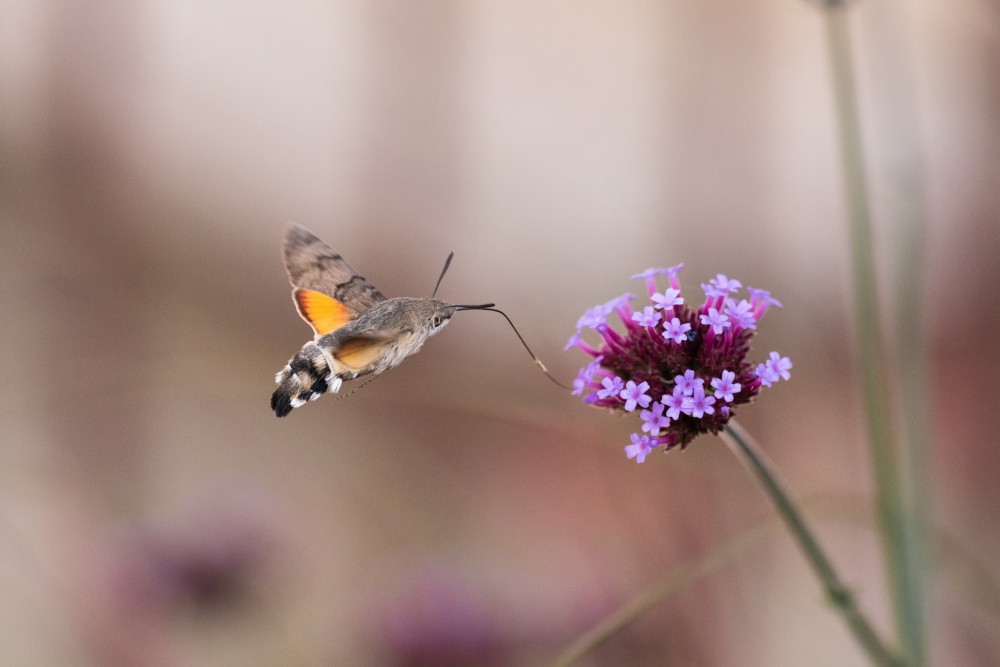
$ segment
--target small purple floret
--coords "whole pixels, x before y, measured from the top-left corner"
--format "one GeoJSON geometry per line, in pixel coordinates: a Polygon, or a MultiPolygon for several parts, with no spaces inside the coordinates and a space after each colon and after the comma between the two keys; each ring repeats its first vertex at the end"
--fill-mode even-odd
{"type": "Polygon", "coordinates": [[[618,297],[613,298],[601,306],[605,310],[605,317],[615,311],[624,323],[630,320],[633,310],[631,304],[631,300],[635,298],[635,294],[625,293],[618,297]]]}
{"type": "Polygon", "coordinates": [[[714,279],[709,280],[709,285],[722,295],[726,295],[737,292],[742,288],[742,283],[738,280],[734,279],[730,279],[724,274],[719,273],[714,279]]]}
{"type": "Polygon", "coordinates": [[[604,306],[595,306],[584,313],[577,323],[577,331],[587,328],[596,329],[606,323],[606,318],[610,311],[604,306]]]}
{"type": "Polygon", "coordinates": [[[679,290],[680,286],[678,276],[679,272],[684,268],[684,263],[682,262],[663,270],[663,275],[668,277],[670,284],[673,289],[679,290]]]}
{"type": "Polygon", "coordinates": [[[785,380],[790,380],[790,375],[789,370],[793,367],[792,363],[788,357],[780,357],[777,351],[772,351],[766,364],[769,370],[771,370],[772,374],[780,377],[785,380]]]}
{"type": "Polygon", "coordinates": [[[631,276],[632,279],[641,279],[645,281],[648,293],[651,295],[656,291],[656,278],[658,275],[662,275],[665,270],[660,268],[649,268],[641,273],[631,276]]]}
{"type": "Polygon", "coordinates": [[[656,276],[666,276],[668,279],[672,288],[676,290],[680,289],[678,277],[679,272],[685,264],[681,263],[668,268],[651,268],[647,269],[641,273],[631,276],[632,279],[641,279],[645,281],[650,297],[656,292],[656,276]]]}
{"type": "Polygon", "coordinates": [[[689,413],[685,400],[687,396],[681,387],[675,386],[672,393],[663,395],[660,402],[668,409],[666,413],[667,417],[672,420],[678,420],[682,413],[687,414],[689,413]]]}
{"type": "Polygon", "coordinates": [[[670,422],[670,418],[664,415],[665,406],[661,403],[653,403],[649,410],[643,410],[640,415],[641,420],[644,422],[641,428],[644,432],[648,432],[652,435],[658,435],[661,428],[667,427],[670,422]]]}
{"type": "Polygon", "coordinates": [[[695,388],[693,395],[686,397],[686,404],[692,417],[700,419],[706,414],[712,415],[715,409],[711,406],[717,401],[714,397],[705,395],[704,389],[701,385],[695,388]]]}
{"type": "Polygon", "coordinates": [[[755,372],[756,376],[759,378],[762,385],[767,387],[771,387],[773,383],[778,381],[780,377],[779,375],[765,364],[761,363],[756,367],[755,372]]]}
{"type": "Polygon", "coordinates": [[[621,377],[615,376],[613,377],[606,377],[602,379],[602,384],[604,388],[597,391],[597,397],[600,399],[605,399],[618,396],[623,391],[624,383],[621,377]]]}
{"type": "Polygon", "coordinates": [[[619,396],[626,401],[624,407],[627,412],[633,412],[637,405],[643,408],[648,407],[652,399],[646,393],[649,389],[649,384],[645,381],[637,385],[634,381],[629,380],[624,389],[621,390],[619,396]]]}
{"type": "Polygon", "coordinates": [[[691,330],[691,325],[686,322],[682,322],[675,317],[663,325],[663,339],[671,341],[679,345],[688,339],[688,334],[691,330]]]}
{"type": "Polygon", "coordinates": [[[719,312],[715,307],[709,308],[707,315],[703,313],[700,317],[701,324],[711,328],[716,335],[722,334],[726,329],[730,328],[731,323],[728,315],[719,312]]]}
{"type": "Polygon", "coordinates": [[[753,312],[755,319],[759,321],[768,308],[772,306],[782,308],[781,302],[771,296],[769,290],[758,289],[748,286],[747,290],[750,295],[750,302],[753,308],[753,312]]]}
{"type": "Polygon", "coordinates": [[[735,378],[735,372],[723,370],[721,374],[721,378],[712,378],[711,385],[715,390],[714,395],[716,399],[723,399],[727,402],[732,402],[734,399],[734,394],[739,393],[742,384],[734,382],[735,378]]]}
{"type": "Polygon", "coordinates": [[[676,387],[680,389],[684,395],[690,396],[698,388],[703,386],[704,380],[695,376],[694,370],[688,369],[681,375],[675,376],[674,380],[676,387]]]}
{"type": "Polygon", "coordinates": [[[756,329],[756,322],[750,302],[744,299],[737,303],[732,299],[727,299],[725,307],[725,311],[733,325],[741,329],[756,329]]]}
{"type": "Polygon", "coordinates": [[[636,458],[637,463],[643,463],[647,455],[659,444],[657,440],[647,435],[640,435],[634,432],[631,436],[632,444],[624,447],[628,459],[636,458]]]}
{"type": "Polygon", "coordinates": [[[686,322],[682,323],[677,317],[673,317],[669,322],[665,323],[662,334],[664,339],[679,344],[689,340],[688,335],[692,328],[691,324],[686,322]]]}
{"type": "Polygon", "coordinates": [[[671,310],[674,306],[678,306],[684,304],[684,299],[680,297],[680,291],[669,287],[664,293],[655,293],[651,295],[651,300],[654,302],[656,309],[671,310]]]}
{"type": "Polygon", "coordinates": [[[581,369],[573,383],[572,395],[581,395],[583,391],[593,382],[596,375],[601,369],[600,363],[603,358],[602,356],[598,356],[587,365],[581,369]]]}
{"type": "Polygon", "coordinates": [[[636,322],[641,326],[648,327],[655,327],[659,322],[661,318],[661,314],[655,310],[652,306],[646,306],[641,313],[635,311],[632,315],[632,320],[636,322]]]}
{"type": "Polygon", "coordinates": [[[631,276],[631,279],[641,279],[646,281],[655,280],[656,275],[661,275],[665,270],[661,268],[648,268],[642,272],[631,276]]]}

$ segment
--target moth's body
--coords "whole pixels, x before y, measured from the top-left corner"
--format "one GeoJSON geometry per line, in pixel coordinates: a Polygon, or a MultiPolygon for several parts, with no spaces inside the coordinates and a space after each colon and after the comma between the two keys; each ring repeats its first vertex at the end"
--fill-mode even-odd
{"type": "Polygon", "coordinates": [[[315,336],[314,340],[306,343],[300,351],[278,375],[275,380],[281,384],[284,379],[291,389],[299,389],[288,402],[292,408],[299,407],[308,400],[314,400],[327,390],[338,391],[342,382],[369,375],[377,375],[398,365],[407,357],[417,352],[427,339],[447,323],[446,317],[436,329],[417,325],[428,311],[447,313],[455,308],[445,302],[407,297],[397,297],[380,303],[333,332],[315,336]],[[346,345],[351,345],[362,340],[365,349],[352,355],[337,356],[335,352],[343,350],[346,345]]]}
{"type": "Polygon", "coordinates": [[[272,396],[271,407],[279,417],[330,390],[337,392],[344,381],[381,373],[398,365],[407,357],[418,351],[429,337],[445,326],[456,311],[465,308],[437,300],[408,297],[386,298],[316,236],[294,224],[286,233],[284,246],[285,266],[294,288],[293,297],[301,315],[313,328],[315,334],[275,377],[278,387],[272,396]]]}
{"type": "Polygon", "coordinates": [[[427,339],[447,323],[446,317],[438,328],[419,326],[423,313],[446,312],[455,308],[446,302],[408,297],[396,297],[380,303],[334,332],[315,337],[316,344],[325,349],[337,349],[343,341],[366,336],[377,338],[385,332],[397,332],[380,346],[377,354],[373,354],[370,363],[362,370],[355,370],[333,359],[332,367],[346,379],[353,379],[364,375],[381,373],[400,364],[406,357],[417,352],[427,339]]]}

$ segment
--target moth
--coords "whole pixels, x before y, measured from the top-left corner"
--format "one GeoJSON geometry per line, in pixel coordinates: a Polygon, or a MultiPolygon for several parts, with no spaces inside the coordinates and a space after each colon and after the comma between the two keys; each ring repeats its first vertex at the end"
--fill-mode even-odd
{"type": "MultiPolygon", "coordinates": [[[[472,305],[456,305],[432,298],[399,297],[388,299],[324,242],[302,226],[293,224],[286,229],[283,246],[284,264],[293,288],[292,296],[298,312],[314,331],[314,338],[306,343],[275,376],[277,387],[271,398],[271,408],[279,418],[329,391],[338,392],[344,381],[366,376],[375,376],[398,365],[409,356],[419,351],[428,338],[444,328],[456,312],[464,310],[492,310],[494,304],[472,305]]],[[[438,282],[438,287],[451,260],[450,254],[438,282]]]]}

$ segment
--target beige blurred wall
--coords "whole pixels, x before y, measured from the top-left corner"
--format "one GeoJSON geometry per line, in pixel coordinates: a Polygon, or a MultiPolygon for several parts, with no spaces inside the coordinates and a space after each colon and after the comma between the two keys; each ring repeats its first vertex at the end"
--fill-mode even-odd
{"type": "MultiPolygon", "coordinates": [[[[449,250],[457,256],[440,294],[451,301],[500,303],[556,376],[570,379],[583,359],[561,349],[581,311],[638,285],[627,277],[651,265],[684,263],[687,294],[718,271],[769,289],[786,304],[762,325],[756,354],[778,349],[795,360],[794,380],[741,412],[801,496],[867,499],[871,486],[852,365],[847,242],[822,17],[809,2],[654,2],[59,2],[0,1],[0,323],[0,582],[0,660],[6,664],[404,664],[386,618],[394,608],[421,618],[442,587],[472,606],[494,664],[543,664],[595,620],[678,564],[770,511],[759,492],[713,438],[637,467],[621,455],[631,425],[568,399],[541,376],[500,317],[465,314],[405,364],[344,401],[326,398],[278,422],[266,407],[273,374],[309,336],[291,304],[278,250],[282,227],[293,219],[322,235],[388,295],[427,295],[449,250]],[[241,574],[238,596],[205,606],[178,593],[176,563],[241,574]]],[[[991,272],[998,255],[1000,7],[983,0],[944,2],[856,2],[851,17],[885,302],[893,305],[893,286],[920,276],[930,335],[936,520],[985,564],[999,558],[995,385],[1000,294],[991,272]],[[914,225],[925,225],[926,256],[913,267],[903,244],[914,225]]],[[[790,545],[778,537],[653,612],[591,664],[856,664],[862,659],[790,545]]],[[[933,655],[940,664],[989,664],[998,658],[997,623],[956,572],[941,576],[933,616],[933,655]]],[[[867,609],[887,631],[890,622],[875,537],[863,527],[825,519],[820,531],[867,609]]]]}

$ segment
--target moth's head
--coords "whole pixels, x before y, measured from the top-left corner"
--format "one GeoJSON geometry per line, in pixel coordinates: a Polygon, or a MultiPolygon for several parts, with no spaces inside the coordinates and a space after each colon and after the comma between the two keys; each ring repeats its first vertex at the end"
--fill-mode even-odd
{"type": "Polygon", "coordinates": [[[458,309],[457,306],[438,300],[431,299],[426,301],[426,307],[421,315],[428,332],[428,336],[433,335],[442,329],[450,322],[451,318],[458,309]]]}
{"type": "Polygon", "coordinates": [[[451,319],[455,313],[464,310],[479,310],[491,307],[495,304],[469,305],[457,305],[433,299],[422,301],[422,307],[419,316],[427,328],[429,337],[442,329],[451,319]]]}

